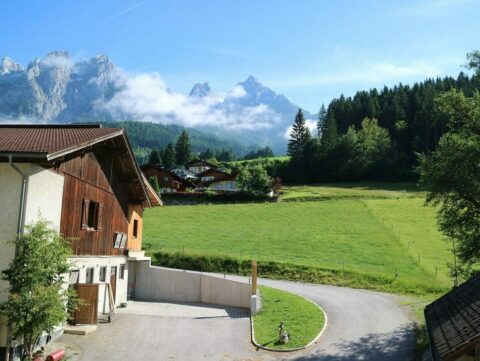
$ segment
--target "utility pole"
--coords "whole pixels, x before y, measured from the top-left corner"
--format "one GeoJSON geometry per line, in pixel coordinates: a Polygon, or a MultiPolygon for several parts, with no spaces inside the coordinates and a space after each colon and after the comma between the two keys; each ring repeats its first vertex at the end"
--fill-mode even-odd
{"type": "Polygon", "coordinates": [[[257,291],[257,261],[252,261],[252,286],[251,293],[252,295],[256,295],[257,291]]]}

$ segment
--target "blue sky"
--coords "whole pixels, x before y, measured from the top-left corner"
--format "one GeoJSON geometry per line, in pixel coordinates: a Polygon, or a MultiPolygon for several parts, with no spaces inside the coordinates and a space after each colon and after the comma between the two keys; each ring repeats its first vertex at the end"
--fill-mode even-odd
{"type": "Polygon", "coordinates": [[[215,0],[168,1],[154,0],[80,0],[17,0],[0,2],[0,56],[8,55],[18,62],[25,64],[35,57],[44,55],[53,50],[69,50],[77,61],[99,54],[106,54],[125,71],[133,73],[158,72],[172,90],[187,93],[195,82],[209,81],[215,91],[224,93],[251,74],[276,91],[284,94],[295,103],[311,111],[341,94],[351,95],[358,90],[401,82],[408,83],[439,75],[457,75],[468,51],[480,48],[480,0],[357,1],[295,0],[257,0],[253,1],[215,0]]]}

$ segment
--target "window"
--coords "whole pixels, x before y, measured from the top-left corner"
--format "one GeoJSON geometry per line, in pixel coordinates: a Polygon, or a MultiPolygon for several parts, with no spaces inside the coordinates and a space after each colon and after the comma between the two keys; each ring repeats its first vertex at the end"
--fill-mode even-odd
{"type": "Polygon", "coordinates": [[[169,177],[167,176],[165,176],[164,179],[165,182],[168,182],[169,181],[169,177]]]}
{"type": "Polygon", "coordinates": [[[136,237],[138,236],[138,221],[136,218],[133,222],[133,237],[137,238],[136,237]]]}
{"type": "Polygon", "coordinates": [[[97,222],[98,216],[97,218],[98,203],[90,201],[92,202],[89,203],[88,215],[87,226],[90,228],[92,228],[96,229],[97,227],[97,222]]]}
{"type": "Polygon", "coordinates": [[[94,268],[87,268],[86,273],[86,283],[93,283],[94,281],[94,268]]]}
{"type": "Polygon", "coordinates": [[[205,182],[208,181],[213,181],[214,179],[214,177],[212,176],[204,176],[206,177],[202,177],[201,180],[205,182]]]}
{"type": "Polygon", "coordinates": [[[119,277],[120,279],[124,279],[125,268],[125,264],[121,264],[120,266],[119,277]]]}
{"type": "Polygon", "coordinates": [[[91,230],[102,231],[102,226],[103,204],[98,202],[97,202],[86,199],[84,199],[83,205],[82,220],[81,229],[91,230]]]}
{"type": "Polygon", "coordinates": [[[106,273],[107,267],[101,267],[100,270],[99,277],[99,281],[101,282],[105,282],[106,280],[106,273]]]}

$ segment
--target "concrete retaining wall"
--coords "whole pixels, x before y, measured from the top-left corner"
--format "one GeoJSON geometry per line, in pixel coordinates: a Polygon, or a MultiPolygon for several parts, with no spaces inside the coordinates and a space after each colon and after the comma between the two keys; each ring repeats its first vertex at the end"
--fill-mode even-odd
{"type": "Polygon", "coordinates": [[[188,271],[164,268],[151,266],[149,260],[136,262],[136,278],[134,299],[144,301],[154,301],[205,303],[239,307],[250,308],[250,300],[251,286],[245,283],[229,280],[192,271],[188,271]]]}

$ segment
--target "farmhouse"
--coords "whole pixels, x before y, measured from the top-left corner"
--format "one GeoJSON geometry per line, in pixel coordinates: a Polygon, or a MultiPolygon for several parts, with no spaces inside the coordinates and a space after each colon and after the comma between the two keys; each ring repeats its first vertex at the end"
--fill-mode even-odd
{"type": "Polygon", "coordinates": [[[190,182],[196,182],[198,179],[197,174],[189,170],[184,167],[175,167],[169,170],[169,171],[174,174],[183,179],[190,182]]]}
{"type": "MultiPolygon", "coordinates": [[[[136,259],[141,257],[143,208],[162,204],[160,200],[139,169],[127,137],[123,129],[105,128],[94,125],[85,126],[43,125],[0,125],[0,209],[2,216],[0,231],[2,241],[11,241],[24,231],[24,226],[35,222],[40,219],[45,219],[65,237],[72,240],[71,245],[74,256],[71,260],[73,270],[69,276],[69,282],[86,302],[75,314],[75,323],[96,324],[97,313],[109,312],[113,308],[127,301],[135,286],[134,279],[129,279],[129,269],[133,267],[136,259]]],[[[15,255],[15,245],[3,242],[0,254],[0,268],[5,270],[15,255]]],[[[4,350],[7,338],[5,320],[0,321],[0,345],[4,350]]],[[[0,281],[0,303],[9,297],[7,281],[0,281]]]]}
{"type": "Polygon", "coordinates": [[[184,165],[191,172],[196,173],[194,174],[199,174],[207,170],[211,169],[215,169],[219,168],[215,165],[206,161],[197,159],[191,161],[184,165]]]}
{"type": "Polygon", "coordinates": [[[425,316],[431,351],[433,361],[474,361],[479,359],[480,355],[480,275],[466,282],[435,301],[427,306],[425,310],[425,316]]]}
{"type": "Polygon", "coordinates": [[[146,165],[141,166],[141,169],[149,180],[152,176],[156,178],[160,187],[160,193],[177,192],[183,192],[190,188],[194,188],[193,184],[187,180],[180,177],[174,173],[166,169],[161,166],[157,165],[146,164],[146,165]]]}
{"type": "Polygon", "coordinates": [[[209,169],[197,175],[200,179],[201,183],[201,187],[208,188],[220,191],[237,191],[240,189],[237,187],[236,180],[239,173],[228,173],[216,168],[214,169],[209,169]]]}

